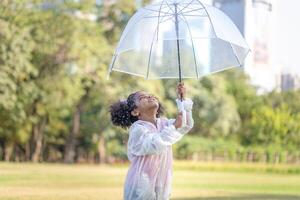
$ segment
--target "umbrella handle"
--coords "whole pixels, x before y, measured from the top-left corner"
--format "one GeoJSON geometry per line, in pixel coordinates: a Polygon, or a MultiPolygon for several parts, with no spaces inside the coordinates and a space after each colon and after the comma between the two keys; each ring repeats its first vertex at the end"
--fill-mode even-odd
{"type": "MultiPolygon", "coordinates": [[[[183,97],[182,93],[178,94],[180,95],[180,101],[182,102],[183,101],[183,97]]],[[[180,83],[182,83],[181,78],[181,77],[180,75],[179,82],[180,83]]]]}

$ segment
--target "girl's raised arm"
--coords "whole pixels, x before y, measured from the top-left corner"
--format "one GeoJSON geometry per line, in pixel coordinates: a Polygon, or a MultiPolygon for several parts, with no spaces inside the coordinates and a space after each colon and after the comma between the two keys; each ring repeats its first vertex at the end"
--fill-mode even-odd
{"type": "MultiPolygon", "coordinates": [[[[176,99],[176,101],[178,109],[179,112],[184,110],[183,115],[184,113],[185,117],[183,117],[183,125],[182,127],[177,129],[181,134],[185,134],[189,132],[193,127],[194,126],[194,122],[192,114],[193,102],[191,99],[187,98],[181,102],[180,99],[176,99]]],[[[169,119],[168,122],[169,125],[174,124],[175,120],[176,119],[169,119]]]]}

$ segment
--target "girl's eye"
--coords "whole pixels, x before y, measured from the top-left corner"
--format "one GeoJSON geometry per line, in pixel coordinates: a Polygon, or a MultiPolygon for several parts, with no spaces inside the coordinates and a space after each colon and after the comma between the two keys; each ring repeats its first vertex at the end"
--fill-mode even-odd
{"type": "Polygon", "coordinates": [[[141,99],[139,100],[144,99],[148,98],[148,96],[142,96],[138,98],[141,99]]]}
{"type": "Polygon", "coordinates": [[[149,97],[153,98],[157,99],[158,98],[153,95],[149,95],[147,96],[140,96],[139,99],[140,100],[147,98],[151,98],[149,97]]]}
{"type": "Polygon", "coordinates": [[[138,98],[141,99],[139,100],[146,98],[146,96],[142,96],[138,98]]]}

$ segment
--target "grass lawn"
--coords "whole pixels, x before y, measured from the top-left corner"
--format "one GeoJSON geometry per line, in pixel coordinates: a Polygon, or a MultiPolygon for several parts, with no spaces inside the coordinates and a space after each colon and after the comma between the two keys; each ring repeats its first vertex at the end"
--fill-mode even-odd
{"type": "MultiPolygon", "coordinates": [[[[171,200],[279,200],[300,200],[300,179],[299,166],[290,166],[276,165],[276,166],[256,164],[237,164],[203,163],[183,162],[175,161],[174,166],[173,190],[171,200]]],[[[27,200],[115,200],[122,199],[123,185],[127,170],[128,165],[119,166],[97,165],[80,165],[48,164],[0,163],[0,200],[16,200],[18,199],[27,200]]]]}

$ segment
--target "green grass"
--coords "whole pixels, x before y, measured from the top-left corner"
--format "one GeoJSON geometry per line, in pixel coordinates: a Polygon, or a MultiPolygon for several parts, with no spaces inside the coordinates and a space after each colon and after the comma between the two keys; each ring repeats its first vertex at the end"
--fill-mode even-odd
{"type": "MultiPolygon", "coordinates": [[[[172,200],[280,200],[300,200],[300,179],[299,166],[250,164],[222,163],[209,163],[181,162],[177,161],[174,165],[174,171],[172,200]]],[[[52,164],[34,164],[0,163],[0,200],[18,200],[16,199],[32,200],[115,200],[122,199],[123,185],[128,167],[128,165],[116,166],[100,165],[74,165],[52,164]]]]}

